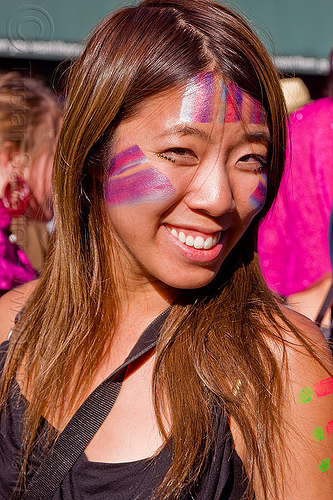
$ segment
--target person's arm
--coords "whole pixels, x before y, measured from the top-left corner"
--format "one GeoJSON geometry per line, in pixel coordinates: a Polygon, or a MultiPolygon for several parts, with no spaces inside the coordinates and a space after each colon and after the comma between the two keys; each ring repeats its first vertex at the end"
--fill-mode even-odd
{"type": "Polygon", "coordinates": [[[35,287],[38,281],[39,280],[35,280],[25,284],[10,291],[1,297],[0,302],[0,343],[4,342],[7,339],[10,332],[14,325],[15,318],[18,313],[24,306],[35,287]]]}
{"type": "MultiPolygon", "coordinates": [[[[305,290],[288,296],[286,299],[286,303],[294,310],[304,315],[313,320],[315,319],[328,292],[332,283],[332,278],[331,274],[327,274],[320,279],[320,280],[313,284],[305,290]]],[[[330,326],[331,318],[330,308],[328,309],[323,320],[322,325],[328,327],[330,326]]]]}
{"type": "MultiPolygon", "coordinates": [[[[287,371],[284,383],[285,389],[281,395],[280,400],[282,407],[282,420],[281,424],[285,454],[279,453],[277,457],[281,465],[281,471],[277,477],[279,494],[268,495],[268,500],[332,500],[333,484],[333,378],[299,343],[292,334],[285,334],[285,339],[291,343],[287,346],[287,371]]],[[[284,307],[284,313],[310,341],[322,355],[326,363],[330,364],[331,374],[333,371],[333,361],[326,342],[321,332],[313,323],[303,316],[284,307]]],[[[246,451],[243,438],[235,421],[231,419],[230,425],[237,453],[246,464],[246,451]]],[[[254,472],[256,500],[264,500],[258,473],[254,472]]],[[[276,352],[277,359],[281,359],[281,349],[276,352]]]]}
{"type": "Polygon", "coordinates": [[[333,361],[325,339],[318,328],[311,322],[302,316],[288,310],[287,314],[296,326],[306,335],[323,357],[324,361],[330,365],[330,374],[322,367],[292,335],[287,335],[286,340],[291,342],[287,348],[287,370],[285,384],[285,394],[281,394],[285,432],[285,458],[282,457],[282,475],[280,479],[280,494],[278,498],[274,497],[274,500],[312,500],[316,499],[325,500],[332,500],[333,487],[333,361]]]}

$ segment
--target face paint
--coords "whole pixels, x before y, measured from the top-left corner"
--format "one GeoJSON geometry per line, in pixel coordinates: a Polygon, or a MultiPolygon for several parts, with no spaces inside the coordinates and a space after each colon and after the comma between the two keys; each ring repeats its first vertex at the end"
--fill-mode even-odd
{"type": "Polygon", "coordinates": [[[207,123],[215,121],[218,123],[228,123],[237,122],[243,119],[249,123],[258,124],[264,124],[266,121],[266,113],[263,107],[256,99],[242,91],[234,82],[225,84],[216,72],[208,72],[204,73],[200,73],[191,79],[187,85],[184,94],[181,107],[179,119],[184,122],[192,122],[207,123]],[[216,103],[220,103],[218,112],[216,118],[214,115],[214,108],[216,103]]]}
{"type": "Polygon", "coordinates": [[[330,468],[330,460],[331,459],[327,458],[322,460],[321,461],[319,464],[319,470],[321,470],[323,472],[328,471],[330,468]]]}
{"type": "Polygon", "coordinates": [[[163,202],[172,198],[175,194],[175,190],[167,177],[157,169],[152,166],[147,158],[137,145],[135,145],[122,151],[111,160],[109,178],[106,188],[106,199],[107,203],[112,205],[125,204],[136,205],[142,203],[156,203],[163,202]]]}
{"type": "Polygon", "coordinates": [[[258,210],[258,211],[264,206],[267,194],[267,175],[264,171],[260,176],[257,188],[256,189],[250,197],[249,199],[250,205],[251,205],[253,209],[258,210]]]}
{"type": "Polygon", "coordinates": [[[328,436],[333,434],[333,421],[332,421],[328,422],[328,423],[326,427],[326,432],[328,436]]]}
{"type": "Polygon", "coordinates": [[[241,110],[243,97],[243,93],[239,87],[233,83],[226,86],[226,104],[225,117],[224,122],[227,123],[238,122],[241,118],[241,110]]]}
{"type": "Polygon", "coordinates": [[[313,396],[313,392],[311,388],[312,387],[305,387],[300,393],[297,398],[297,403],[300,404],[306,404],[306,403],[311,401],[313,396]]]}
{"type": "Polygon", "coordinates": [[[213,72],[209,72],[205,73],[200,73],[190,80],[186,88],[183,99],[180,114],[180,120],[186,122],[194,122],[207,123],[213,121],[213,109],[217,91],[216,78],[216,74],[213,72]]]}
{"type": "Polygon", "coordinates": [[[314,384],[314,390],[311,389],[311,387],[307,387],[301,391],[297,398],[297,403],[304,404],[311,401],[315,393],[317,397],[321,397],[326,396],[333,393],[333,377],[331,377],[314,384]]]}
{"type": "Polygon", "coordinates": [[[317,396],[320,397],[326,396],[332,393],[333,393],[333,377],[330,377],[319,382],[314,385],[314,390],[317,396]]]}
{"type": "Polygon", "coordinates": [[[321,427],[316,427],[313,433],[313,439],[318,442],[324,439],[324,429],[321,427]]]}

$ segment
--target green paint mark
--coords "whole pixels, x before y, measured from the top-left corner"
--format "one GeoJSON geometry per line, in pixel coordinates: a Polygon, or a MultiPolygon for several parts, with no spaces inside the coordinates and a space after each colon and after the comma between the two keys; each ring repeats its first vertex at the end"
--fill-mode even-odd
{"type": "Polygon", "coordinates": [[[322,427],[318,427],[316,428],[315,429],[313,435],[315,441],[319,441],[323,440],[324,436],[324,429],[322,427]]]}
{"type": "Polygon", "coordinates": [[[323,459],[319,464],[319,469],[323,472],[324,472],[330,469],[330,460],[328,457],[327,459],[323,459]]]}
{"type": "Polygon", "coordinates": [[[313,396],[313,392],[311,388],[312,387],[305,387],[300,393],[297,398],[297,403],[300,404],[306,404],[306,403],[311,401],[313,396]]]}

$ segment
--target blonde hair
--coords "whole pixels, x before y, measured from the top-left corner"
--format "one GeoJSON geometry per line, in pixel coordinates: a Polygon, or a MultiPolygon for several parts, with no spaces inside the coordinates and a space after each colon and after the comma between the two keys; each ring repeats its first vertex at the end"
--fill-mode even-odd
{"type": "Polygon", "coordinates": [[[24,76],[15,71],[3,74],[0,74],[0,149],[4,143],[9,142],[16,145],[18,151],[25,153],[29,153],[34,160],[42,149],[53,147],[61,125],[62,113],[60,101],[54,93],[41,81],[37,79],[24,76]]]}

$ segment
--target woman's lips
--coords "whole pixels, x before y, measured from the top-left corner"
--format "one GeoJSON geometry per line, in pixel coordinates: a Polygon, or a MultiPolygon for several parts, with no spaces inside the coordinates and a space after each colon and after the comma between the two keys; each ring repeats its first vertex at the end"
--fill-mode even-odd
{"type": "Polygon", "coordinates": [[[171,240],[185,258],[193,262],[196,262],[202,265],[209,265],[218,258],[220,257],[228,232],[227,230],[214,232],[210,234],[191,229],[185,229],[165,224],[166,233],[171,239],[171,240]]]}

